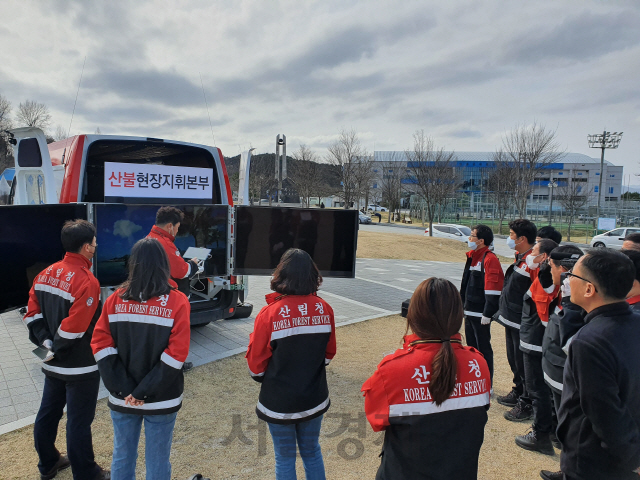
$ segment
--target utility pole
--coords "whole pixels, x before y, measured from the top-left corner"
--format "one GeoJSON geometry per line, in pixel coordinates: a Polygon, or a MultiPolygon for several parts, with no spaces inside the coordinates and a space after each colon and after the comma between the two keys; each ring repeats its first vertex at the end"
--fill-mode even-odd
{"type": "Polygon", "coordinates": [[[278,182],[277,193],[277,200],[279,206],[282,202],[282,181],[287,178],[286,153],[286,137],[283,133],[276,136],[275,171],[275,178],[278,182]]]}
{"type": "Polygon", "coordinates": [[[592,134],[588,135],[588,143],[590,148],[601,148],[601,158],[600,175],[598,191],[597,212],[595,222],[595,227],[597,230],[600,216],[602,187],[603,181],[604,159],[605,149],[614,149],[618,148],[623,132],[607,132],[606,130],[601,134],[592,134]]]}

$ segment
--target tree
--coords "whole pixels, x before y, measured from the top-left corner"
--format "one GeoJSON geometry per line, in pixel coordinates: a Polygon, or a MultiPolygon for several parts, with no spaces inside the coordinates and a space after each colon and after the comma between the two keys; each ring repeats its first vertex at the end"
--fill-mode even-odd
{"type": "Polygon", "coordinates": [[[341,189],[337,194],[344,202],[344,208],[347,209],[358,200],[363,190],[363,170],[371,167],[371,159],[359,140],[356,130],[342,130],[339,135],[338,139],[328,147],[328,162],[338,167],[340,177],[341,189]]]}
{"type": "Polygon", "coordinates": [[[382,198],[387,204],[389,212],[388,222],[390,224],[393,212],[399,211],[402,195],[402,181],[405,177],[403,163],[399,161],[401,154],[394,152],[387,162],[383,163],[381,167],[382,173],[380,180],[380,187],[382,198]]]}
{"type": "Polygon", "coordinates": [[[495,165],[495,169],[489,176],[487,184],[492,199],[496,208],[496,213],[499,219],[499,234],[502,234],[502,228],[505,217],[509,209],[514,203],[514,191],[517,183],[516,170],[511,168],[503,151],[499,150],[493,154],[493,160],[495,165]]]}
{"type": "Polygon", "coordinates": [[[502,147],[499,151],[505,156],[505,166],[514,169],[517,180],[514,187],[514,201],[521,217],[526,219],[527,213],[527,205],[535,180],[548,165],[558,162],[565,155],[560,149],[555,130],[547,130],[545,126],[534,123],[530,126],[518,125],[504,135],[502,142],[502,147]]]}
{"type": "Polygon", "coordinates": [[[563,207],[569,220],[567,235],[567,241],[571,241],[571,227],[576,216],[579,210],[587,204],[591,195],[591,189],[587,189],[586,184],[576,181],[576,178],[570,178],[565,185],[558,187],[557,199],[563,207]]]}
{"type": "Polygon", "coordinates": [[[415,189],[415,193],[421,197],[425,205],[429,221],[429,235],[432,236],[433,228],[433,221],[441,205],[446,204],[447,199],[455,193],[459,182],[453,163],[456,157],[454,152],[445,152],[443,148],[436,150],[432,139],[424,133],[424,129],[414,132],[414,141],[413,150],[406,150],[407,166],[411,175],[411,180],[415,189]]]}
{"type": "Polygon", "coordinates": [[[55,141],[60,141],[65,139],[69,137],[66,130],[61,125],[57,125],[55,131],[53,135],[53,137],[55,141]]]}
{"type": "Polygon", "coordinates": [[[262,154],[252,156],[249,177],[249,189],[250,203],[252,206],[256,199],[259,205],[263,195],[269,193],[269,204],[271,205],[273,191],[277,184],[274,173],[275,169],[275,154],[262,154]]]}
{"type": "Polygon", "coordinates": [[[11,145],[9,142],[9,136],[4,132],[12,127],[10,118],[11,108],[11,103],[4,97],[0,94],[0,173],[6,169],[4,168],[12,167],[14,164],[11,145]]]}
{"type": "Polygon", "coordinates": [[[45,104],[30,100],[28,100],[19,104],[18,111],[16,115],[16,119],[20,125],[24,126],[40,128],[44,131],[48,128],[51,122],[51,116],[48,108],[45,104]]]}
{"type": "Polygon", "coordinates": [[[293,158],[297,161],[291,165],[289,178],[294,185],[298,194],[302,200],[303,206],[309,207],[311,197],[320,196],[316,193],[321,190],[320,185],[323,181],[317,155],[305,145],[303,143],[295,153],[294,151],[293,158]]]}

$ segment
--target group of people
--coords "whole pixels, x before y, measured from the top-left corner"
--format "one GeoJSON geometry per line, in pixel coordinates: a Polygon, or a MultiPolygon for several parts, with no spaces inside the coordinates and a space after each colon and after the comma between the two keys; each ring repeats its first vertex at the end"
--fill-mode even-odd
{"type": "Polygon", "coordinates": [[[595,248],[586,253],[574,245],[560,245],[562,235],[550,226],[539,229],[529,220],[519,219],[509,223],[510,234],[505,243],[515,251],[515,260],[504,273],[497,258],[490,249],[494,235],[486,224],[474,227],[468,240],[469,248],[460,290],[464,305],[466,343],[483,354],[493,380],[493,350],[491,344],[491,322],[496,321],[505,328],[507,361],[513,374],[513,386],[510,392],[496,399],[499,404],[509,407],[503,417],[510,421],[533,421],[530,433],[515,437],[515,443],[522,448],[550,455],[555,455],[554,446],[561,450],[561,472],[542,471],[540,475],[545,479],[614,479],[638,478],[637,470],[640,465],[640,383],[636,379],[640,371],[640,357],[631,346],[640,336],[640,234],[633,234],[625,239],[622,252],[595,248]]]}
{"type": "MultiPolygon", "coordinates": [[[[530,434],[515,438],[521,447],[551,454],[554,428],[553,404],[557,413],[557,439],[562,448],[561,472],[542,472],[543,478],[586,479],[636,479],[640,460],[640,350],[637,346],[640,298],[640,252],[596,250],[585,253],[573,246],[558,246],[556,232],[522,219],[511,222],[508,243],[516,252],[516,260],[505,273],[491,248],[493,231],[483,224],[473,227],[460,291],[447,279],[429,278],[418,286],[411,299],[402,347],[383,359],[362,388],[366,416],[374,431],[386,431],[376,479],[475,479],[492,394],[493,364],[490,325],[494,319],[505,327],[508,359],[513,374],[514,388],[496,401],[510,407],[504,418],[517,421],[534,419],[530,434]],[[464,318],[466,345],[460,332],[464,318]]],[[[91,260],[97,248],[95,227],[82,219],[65,223],[61,236],[66,256],[36,276],[24,321],[33,343],[51,351],[43,365],[45,380],[42,403],[33,428],[41,478],[50,479],[70,465],[75,479],[135,479],[139,436],[144,422],[146,443],[146,479],[171,479],[170,449],[177,412],[182,405],[183,371],[190,344],[190,302],[174,280],[188,279],[203,268],[197,262],[184,262],[174,243],[183,213],[172,207],[162,207],[150,234],[132,247],[128,279],[100,305],[100,286],[91,272],[91,260]],[[91,433],[100,376],[107,389],[115,439],[110,473],[94,461],[91,433]],[[67,455],[62,455],[54,444],[65,404],[67,408],[67,455]]],[[[255,412],[268,426],[273,441],[277,480],[295,479],[296,450],[302,458],[307,480],[326,478],[319,438],[323,416],[330,406],[326,369],[336,353],[335,319],[331,306],[317,294],[323,279],[311,257],[301,249],[286,250],[273,274],[266,306],[257,314],[246,357],[251,377],[262,384],[255,412]]]]}

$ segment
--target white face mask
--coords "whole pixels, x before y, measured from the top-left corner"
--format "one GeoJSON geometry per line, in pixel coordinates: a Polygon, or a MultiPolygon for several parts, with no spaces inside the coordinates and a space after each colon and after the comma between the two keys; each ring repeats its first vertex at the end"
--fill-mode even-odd
{"type": "Polygon", "coordinates": [[[468,241],[468,246],[471,250],[475,250],[477,248],[477,244],[476,242],[468,241]]]}
{"type": "Polygon", "coordinates": [[[534,270],[539,268],[540,263],[535,263],[534,260],[537,256],[530,255],[525,258],[525,260],[528,267],[528,268],[534,270]]]}
{"type": "Polygon", "coordinates": [[[516,244],[515,240],[510,238],[508,238],[507,237],[506,242],[507,245],[510,249],[515,250],[516,244]]]}

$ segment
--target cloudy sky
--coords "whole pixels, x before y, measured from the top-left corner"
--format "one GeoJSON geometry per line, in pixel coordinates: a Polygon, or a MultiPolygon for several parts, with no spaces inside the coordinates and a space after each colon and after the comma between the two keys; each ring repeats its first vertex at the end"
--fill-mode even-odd
{"type": "MultiPolygon", "coordinates": [[[[275,134],[286,133],[289,153],[303,142],[322,155],[341,129],[355,129],[368,150],[403,150],[411,146],[413,131],[424,128],[440,146],[457,151],[495,151],[506,129],[536,121],[556,131],[565,150],[599,157],[599,151],[588,148],[586,134],[608,130],[625,132],[619,149],[606,152],[606,159],[625,167],[625,173],[640,174],[640,2],[595,0],[509,1],[336,1],[214,0],[85,2],[54,0],[1,0],[0,11],[0,93],[16,105],[29,98],[49,105],[54,124],[68,128],[85,56],[86,60],[71,134],[95,132],[159,137],[215,145],[230,157],[251,146],[259,152],[274,152],[275,134]],[[214,141],[203,97],[203,85],[210,111],[214,141]]],[[[632,177],[631,184],[640,184],[640,177],[632,177]]]]}

